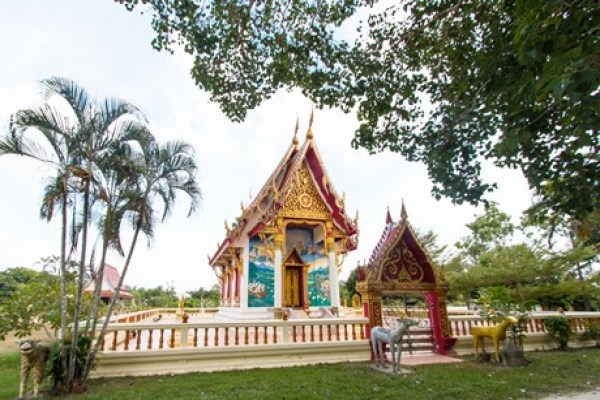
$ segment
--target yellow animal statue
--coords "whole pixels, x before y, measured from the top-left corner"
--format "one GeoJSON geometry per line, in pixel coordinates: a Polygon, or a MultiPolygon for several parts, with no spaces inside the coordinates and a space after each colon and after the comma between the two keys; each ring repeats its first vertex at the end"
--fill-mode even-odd
{"type": "Polygon", "coordinates": [[[484,346],[484,337],[487,337],[491,338],[495,349],[495,357],[497,362],[500,362],[499,347],[500,341],[504,341],[506,338],[506,330],[509,326],[518,322],[518,319],[512,316],[507,316],[501,323],[494,326],[488,326],[484,327],[480,326],[471,328],[471,333],[473,338],[475,353],[477,356],[479,353],[479,344],[481,340],[482,351],[485,351],[484,346]]]}

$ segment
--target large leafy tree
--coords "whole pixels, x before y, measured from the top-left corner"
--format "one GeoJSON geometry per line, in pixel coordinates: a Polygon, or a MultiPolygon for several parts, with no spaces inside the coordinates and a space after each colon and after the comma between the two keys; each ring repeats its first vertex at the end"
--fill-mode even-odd
{"type": "MultiPolygon", "coordinates": [[[[353,44],[339,39],[340,26],[358,11],[374,4],[377,0],[297,1],[280,0],[262,1],[230,0],[196,1],[141,0],[153,16],[154,48],[171,50],[178,44],[195,57],[191,74],[200,88],[208,91],[229,117],[238,121],[279,88],[298,87],[317,104],[339,106],[345,110],[356,109],[360,124],[352,145],[374,152],[390,150],[427,165],[435,197],[447,196],[458,202],[478,203],[495,185],[481,177],[483,160],[522,170],[530,185],[553,211],[579,219],[599,208],[599,137],[600,40],[597,30],[600,23],[600,4],[594,0],[500,0],[396,1],[382,11],[373,8],[366,23],[360,25],[358,37],[353,44]]],[[[140,0],[114,0],[133,10],[140,0]]]]}
{"type": "Polygon", "coordinates": [[[526,241],[517,241],[513,235],[516,228],[510,221],[509,216],[499,210],[496,204],[490,203],[483,214],[476,217],[474,221],[466,226],[471,230],[469,235],[461,240],[456,246],[459,252],[445,265],[452,292],[463,294],[466,301],[483,293],[492,294],[503,293],[506,300],[519,304],[538,303],[547,306],[576,303],[577,307],[589,309],[591,300],[598,297],[599,293],[592,276],[578,278],[578,265],[591,259],[597,254],[597,249],[591,246],[560,250],[552,250],[543,245],[544,241],[531,238],[526,241]]]}

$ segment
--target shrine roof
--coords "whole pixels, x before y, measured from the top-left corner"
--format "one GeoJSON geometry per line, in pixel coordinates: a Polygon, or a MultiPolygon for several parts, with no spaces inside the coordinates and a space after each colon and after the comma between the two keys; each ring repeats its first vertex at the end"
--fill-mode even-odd
{"type": "Polygon", "coordinates": [[[433,268],[427,252],[423,249],[410,224],[408,218],[404,204],[402,204],[401,217],[399,221],[395,222],[392,219],[388,210],[386,218],[386,224],[379,240],[372,253],[366,266],[369,270],[372,276],[379,276],[379,272],[387,255],[392,248],[398,245],[402,239],[409,248],[416,256],[417,261],[426,266],[429,271],[433,268]]]}
{"type": "MultiPolygon", "coordinates": [[[[120,274],[118,270],[114,267],[106,263],[105,264],[102,283],[101,290],[101,298],[110,297],[114,295],[116,288],[120,279],[120,274]]],[[[130,299],[134,297],[126,290],[122,287],[119,293],[119,298],[130,299]]],[[[94,291],[94,280],[90,280],[87,287],[86,287],[85,291],[92,292],[94,291]]]]}
{"type": "Polygon", "coordinates": [[[332,216],[333,222],[338,229],[346,235],[355,235],[358,231],[356,221],[349,218],[345,212],[343,196],[338,196],[329,177],[314,139],[311,126],[309,126],[304,143],[300,146],[295,134],[293,141],[272,173],[256,196],[247,207],[242,207],[242,213],[231,228],[226,224],[226,239],[220,244],[216,253],[209,260],[209,264],[213,265],[231,243],[235,241],[245,231],[251,236],[276,219],[279,211],[283,207],[286,198],[291,192],[303,166],[307,166],[318,193],[332,216]],[[251,227],[246,226],[251,220],[257,222],[251,227]]]}

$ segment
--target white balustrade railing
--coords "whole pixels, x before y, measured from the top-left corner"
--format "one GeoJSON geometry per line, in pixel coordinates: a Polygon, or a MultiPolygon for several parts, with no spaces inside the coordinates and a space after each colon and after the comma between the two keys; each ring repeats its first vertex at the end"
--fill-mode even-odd
{"type": "MultiPolygon", "coordinates": [[[[162,319],[156,322],[123,322],[118,317],[116,323],[111,323],[108,327],[100,351],[120,351],[153,350],[171,348],[219,347],[301,343],[349,341],[365,340],[368,318],[297,319],[284,320],[222,321],[204,321],[185,323],[162,319]]],[[[165,311],[163,310],[153,311],[155,316],[165,311]]]]}
{"type": "MultiPolygon", "coordinates": [[[[536,312],[527,318],[525,334],[540,333],[547,333],[544,323],[544,320],[551,317],[561,316],[570,320],[574,331],[580,333],[585,331],[586,323],[593,322],[600,323],[600,312],[568,312],[561,314],[554,312],[536,312]]],[[[455,337],[470,336],[472,327],[477,326],[488,326],[496,324],[480,316],[466,315],[463,316],[449,316],[451,332],[451,336],[455,337]]]]}

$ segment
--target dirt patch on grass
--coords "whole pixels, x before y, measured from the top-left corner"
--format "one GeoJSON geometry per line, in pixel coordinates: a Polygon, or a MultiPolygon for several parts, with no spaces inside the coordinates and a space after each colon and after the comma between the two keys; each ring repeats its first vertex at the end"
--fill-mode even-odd
{"type": "MultiPolygon", "coordinates": [[[[16,337],[11,331],[6,337],[4,341],[0,341],[0,354],[5,354],[19,351],[18,350],[18,345],[14,342],[17,341],[21,338],[16,337]]],[[[43,344],[48,344],[51,340],[48,335],[44,330],[38,330],[40,331],[35,331],[30,335],[24,338],[31,338],[36,340],[40,340],[43,344]]]]}

